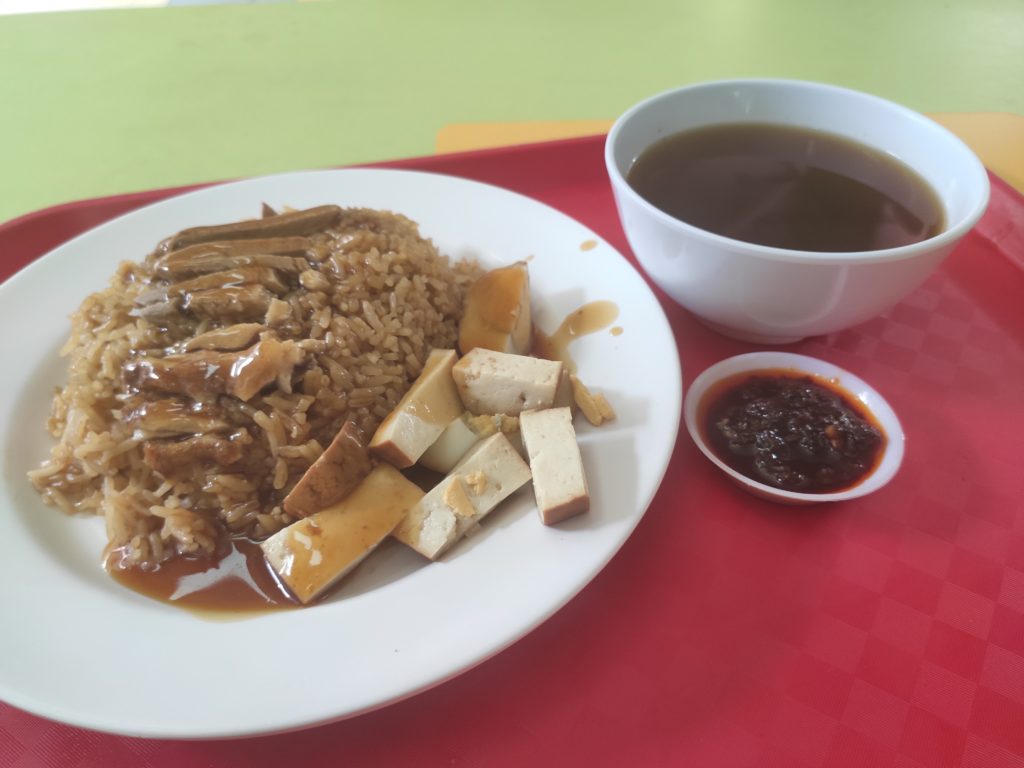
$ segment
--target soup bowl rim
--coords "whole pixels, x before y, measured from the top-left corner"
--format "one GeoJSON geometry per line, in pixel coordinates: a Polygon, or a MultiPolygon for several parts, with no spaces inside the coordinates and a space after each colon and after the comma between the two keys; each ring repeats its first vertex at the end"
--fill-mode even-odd
{"type": "MultiPolygon", "coordinates": [[[[986,209],[990,194],[990,185],[987,172],[972,150],[956,135],[935,121],[909,108],[875,95],[840,86],[809,81],[773,78],[747,78],[709,81],[669,89],[653,95],[632,106],[617,119],[608,133],[604,149],[605,162],[613,187],[661,223],[719,248],[726,248],[734,254],[791,263],[813,263],[835,265],[881,263],[910,259],[955,243],[974,227],[986,209]],[[866,100],[878,108],[897,112],[904,119],[940,136],[960,153],[980,188],[980,193],[966,212],[953,221],[946,221],[943,229],[932,237],[899,246],[876,250],[837,252],[799,250],[763,245],[716,234],[663,211],[638,193],[628,182],[615,157],[617,145],[626,126],[635,116],[662,100],[680,98],[681,94],[700,90],[771,86],[809,91],[824,91],[854,99],[866,100]]],[[[892,153],[876,143],[860,141],[864,145],[893,157],[892,153]]],[[[734,121],[713,121],[693,126],[693,129],[739,122],[734,121]]],[[[941,193],[935,190],[948,220],[949,208],[941,193]]],[[[837,132],[804,125],[809,128],[843,137],[837,132]]],[[[656,141],[646,143],[641,152],[648,150],[656,141]]],[[[910,164],[904,163],[916,173],[921,173],[910,164]]]]}

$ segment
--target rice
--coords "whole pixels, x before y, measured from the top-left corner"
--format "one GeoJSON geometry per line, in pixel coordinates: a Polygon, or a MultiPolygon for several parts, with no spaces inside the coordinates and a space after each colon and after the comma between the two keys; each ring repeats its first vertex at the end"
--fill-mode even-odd
{"type": "Polygon", "coordinates": [[[87,297],[72,318],[70,339],[61,351],[69,360],[67,384],[55,394],[47,427],[57,441],[48,460],[28,475],[45,502],[67,512],[105,516],[112,565],[151,567],[174,555],[213,555],[228,536],[241,535],[259,540],[291,522],[281,501],[347,420],[354,420],[369,436],[397,403],[419,373],[431,348],[454,348],[465,289],[480,272],[474,263],[452,263],[403,216],[363,209],[344,209],[337,223],[308,237],[314,246],[305,256],[309,263],[266,308],[259,337],[294,343],[302,362],[247,400],[225,394],[190,396],[192,407],[210,407],[228,426],[217,439],[237,441],[242,457],[226,466],[199,460],[167,474],[156,471],[146,447],[169,438],[141,434],[128,413],[140,394],[129,383],[125,367],[141,359],[169,359],[193,336],[231,324],[214,318],[189,316],[169,324],[148,319],[137,310],[144,291],[169,284],[155,272],[163,250],[158,249],[141,263],[121,263],[108,288],[87,297]]]}

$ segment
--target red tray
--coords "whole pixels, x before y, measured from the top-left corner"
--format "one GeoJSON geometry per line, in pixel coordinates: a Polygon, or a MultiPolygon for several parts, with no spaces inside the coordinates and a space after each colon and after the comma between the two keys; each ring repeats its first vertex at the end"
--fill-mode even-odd
{"type": "MultiPolygon", "coordinates": [[[[870,380],[897,408],[909,438],[905,464],[894,482],[873,496],[839,505],[791,509],[756,500],[734,487],[701,456],[683,429],[665,480],[637,531],[603,572],[564,609],[510,649],[452,681],[383,710],[305,732],[240,741],[178,742],[120,738],[63,726],[0,704],[0,766],[106,766],[406,765],[881,766],[1024,766],[1024,431],[1024,199],[995,177],[990,211],[935,276],[887,315],[845,332],[804,341],[790,349],[830,360],[870,380]]],[[[601,137],[405,161],[390,165],[447,173],[501,185],[537,198],[578,219],[628,255],[603,166],[601,137]]],[[[0,226],[0,278],[6,276],[66,239],[118,214],[181,191],[175,188],[80,202],[34,213],[0,226]]],[[[674,329],[687,382],[713,361],[753,348],[715,335],[658,293],[674,329]]],[[[124,681],[111,680],[111,695],[130,695],[124,681]]]]}

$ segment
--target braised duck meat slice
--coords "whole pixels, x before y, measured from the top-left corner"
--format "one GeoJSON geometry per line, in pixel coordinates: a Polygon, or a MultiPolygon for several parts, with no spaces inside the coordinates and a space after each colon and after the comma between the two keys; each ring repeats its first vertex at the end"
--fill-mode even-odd
{"type": "Polygon", "coordinates": [[[196,398],[226,393],[227,381],[234,355],[221,352],[203,351],[158,358],[137,358],[126,363],[123,370],[123,376],[126,387],[131,391],[147,395],[181,394],[196,398]]]}
{"type": "Polygon", "coordinates": [[[194,246],[171,252],[155,260],[153,267],[158,277],[174,281],[196,275],[249,266],[261,266],[289,272],[299,272],[308,268],[308,262],[303,256],[313,247],[308,239],[295,237],[264,240],[240,241],[233,243],[213,243],[194,246]]]}
{"type": "Polygon", "coordinates": [[[166,477],[170,477],[184,470],[190,470],[198,466],[208,465],[212,463],[222,467],[227,467],[236,463],[242,458],[246,446],[252,443],[252,436],[246,430],[240,430],[229,436],[199,435],[177,440],[151,440],[143,443],[143,459],[152,469],[166,477]]]}
{"type": "Polygon", "coordinates": [[[211,330],[197,335],[187,341],[183,347],[186,352],[201,350],[239,351],[246,348],[253,342],[261,331],[265,330],[265,326],[259,323],[239,323],[211,330]]]}
{"type": "Polygon", "coordinates": [[[198,316],[218,320],[241,320],[263,318],[274,295],[261,285],[255,284],[244,285],[194,291],[184,296],[182,307],[198,316]]]}
{"type": "Polygon", "coordinates": [[[269,217],[221,225],[188,228],[171,237],[168,244],[172,250],[196,244],[222,240],[233,240],[306,235],[323,230],[337,223],[342,214],[342,209],[335,205],[326,205],[308,209],[284,213],[269,217]]]}
{"type": "Polygon", "coordinates": [[[249,400],[270,383],[277,381],[279,387],[290,393],[290,377],[295,367],[305,359],[305,353],[296,342],[290,340],[282,341],[269,337],[262,340],[237,357],[231,368],[231,377],[228,384],[227,393],[245,401],[249,400]]]}
{"type": "Polygon", "coordinates": [[[122,418],[133,430],[134,436],[138,439],[150,439],[211,433],[226,430],[229,426],[219,408],[214,404],[191,401],[177,398],[164,398],[147,402],[137,398],[128,402],[122,412],[122,418]]]}
{"type": "Polygon", "coordinates": [[[137,306],[130,311],[129,315],[140,317],[152,323],[159,325],[170,325],[181,319],[181,298],[159,300],[148,303],[140,303],[138,296],[136,302],[137,306]]]}
{"type": "Polygon", "coordinates": [[[179,394],[198,399],[226,393],[246,402],[272,382],[289,378],[294,368],[304,357],[304,351],[294,342],[265,338],[243,351],[234,353],[205,350],[158,358],[140,358],[130,361],[124,368],[123,374],[126,386],[133,391],[145,394],[179,394]]]}
{"type": "Polygon", "coordinates": [[[163,286],[154,286],[140,293],[135,300],[136,304],[143,305],[166,301],[175,297],[188,295],[197,291],[254,284],[261,285],[276,294],[282,295],[290,289],[282,280],[277,271],[269,267],[249,266],[205,274],[189,279],[163,286]]]}

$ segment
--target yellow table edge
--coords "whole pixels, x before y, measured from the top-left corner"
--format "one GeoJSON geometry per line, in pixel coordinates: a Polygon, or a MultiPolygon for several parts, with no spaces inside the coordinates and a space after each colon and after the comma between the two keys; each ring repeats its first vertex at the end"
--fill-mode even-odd
{"type": "MultiPolygon", "coordinates": [[[[938,113],[928,115],[960,137],[979,157],[986,167],[1024,194],[1024,116],[1008,113],[938,113]]],[[[612,124],[612,120],[578,120],[573,121],[469,123],[445,125],[438,133],[436,140],[436,152],[446,153],[585,136],[606,133],[612,124]]]]}

